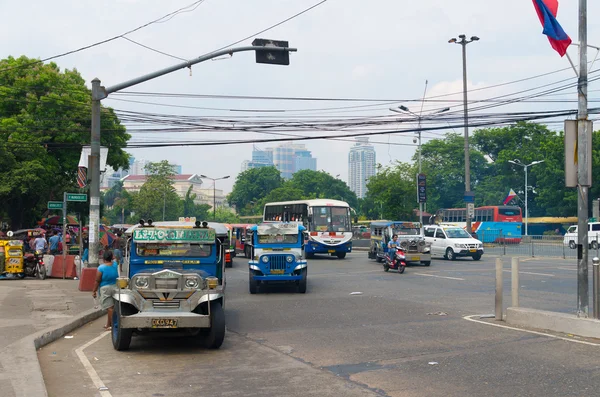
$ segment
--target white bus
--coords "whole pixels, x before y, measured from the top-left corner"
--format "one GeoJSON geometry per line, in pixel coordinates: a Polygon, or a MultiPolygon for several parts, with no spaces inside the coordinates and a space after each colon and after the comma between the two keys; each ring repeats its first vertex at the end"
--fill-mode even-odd
{"type": "Polygon", "coordinates": [[[307,230],[309,237],[305,247],[306,256],[310,258],[317,253],[329,254],[342,259],[352,250],[352,231],[350,207],[347,202],[325,199],[315,199],[311,200],[304,200],[267,203],[264,208],[263,222],[270,222],[276,221],[299,222],[303,224],[307,230]]]}

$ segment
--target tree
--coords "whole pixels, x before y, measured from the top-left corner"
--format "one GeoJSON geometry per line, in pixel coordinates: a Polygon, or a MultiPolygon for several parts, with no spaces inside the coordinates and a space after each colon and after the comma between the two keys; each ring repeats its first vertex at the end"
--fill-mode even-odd
{"type": "Polygon", "coordinates": [[[367,187],[368,191],[366,196],[362,203],[372,217],[371,219],[382,219],[395,220],[413,220],[415,216],[413,211],[417,205],[416,198],[415,167],[409,163],[397,162],[394,166],[386,167],[380,167],[376,176],[370,178],[367,187]]]}
{"type": "MultiPolygon", "coordinates": [[[[45,210],[47,200],[60,200],[64,191],[76,189],[76,175],[82,145],[90,144],[91,114],[91,93],[80,74],[75,70],[61,71],[55,63],[29,65],[36,60],[25,57],[16,58],[10,57],[0,61],[0,136],[0,200],[3,204],[0,215],[10,218],[12,228],[16,229],[34,224],[45,210]]],[[[103,108],[103,113],[101,129],[107,133],[103,134],[101,144],[109,147],[108,164],[115,168],[128,167],[128,154],[122,150],[130,138],[114,113],[110,108],[103,108]]]]}
{"type": "Polygon", "coordinates": [[[232,224],[240,222],[239,217],[229,208],[228,208],[221,207],[216,209],[215,213],[216,217],[216,218],[215,222],[232,224]]]}
{"type": "Polygon", "coordinates": [[[174,174],[172,165],[166,160],[155,163],[150,163],[146,165],[147,180],[140,189],[134,200],[134,211],[138,217],[143,219],[164,220],[173,220],[178,219],[183,212],[183,202],[177,194],[173,186],[173,182],[172,178],[174,174]]]}
{"type": "Polygon", "coordinates": [[[264,198],[258,201],[254,207],[255,210],[258,210],[258,215],[262,209],[266,203],[275,202],[285,201],[300,200],[306,198],[303,191],[290,185],[288,180],[282,187],[271,190],[264,198]]]}
{"type": "Polygon", "coordinates": [[[357,206],[358,201],[355,193],[351,191],[345,182],[332,176],[328,173],[323,171],[302,170],[293,174],[292,178],[286,183],[286,187],[294,188],[303,192],[305,198],[323,198],[340,200],[348,202],[349,205],[354,208],[357,206]]]}
{"type": "Polygon", "coordinates": [[[256,208],[256,203],[263,198],[274,189],[281,187],[283,181],[278,170],[274,167],[263,167],[246,170],[238,175],[232,190],[227,199],[230,204],[235,206],[239,214],[244,215],[251,215],[254,208],[256,208]]]}

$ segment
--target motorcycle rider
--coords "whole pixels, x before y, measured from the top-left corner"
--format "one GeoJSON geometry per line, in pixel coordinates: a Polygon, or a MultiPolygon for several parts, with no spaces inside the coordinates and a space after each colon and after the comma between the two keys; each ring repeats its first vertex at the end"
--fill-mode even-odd
{"type": "Polygon", "coordinates": [[[390,263],[394,264],[395,259],[395,255],[397,248],[400,245],[398,241],[398,235],[394,234],[391,239],[388,243],[388,254],[390,259],[390,263]]]}

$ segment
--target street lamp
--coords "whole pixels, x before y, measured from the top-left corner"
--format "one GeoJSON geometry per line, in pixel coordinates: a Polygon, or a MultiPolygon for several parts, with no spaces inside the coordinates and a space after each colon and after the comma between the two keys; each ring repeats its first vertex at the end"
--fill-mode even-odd
{"type": "Polygon", "coordinates": [[[512,164],[524,167],[525,177],[525,236],[529,235],[528,234],[528,167],[544,162],[546,160],[535,161],[527,165],[523,163],[517,159],[507,161],[512,164]]]}
{"type": "Polygon", "coordinates": [[[205,179],[209,179],[213,181],[213,221],[216,221],[216,181],[219,180],[226,179],[230,177],[230,175],[219,178],[212,178],[205,175],[200,175],[200,177],[205,179]]]}
{"type": "MultiPolygon", "coordinates": [[[[411,111],[405,106],[402,105],[397,108],[391,108],[388,110],[398,113],[406,114],[407,113],[412,115],[416,117],[418,121],[418,173],[421,174],[422,170],[421,140],[421,125],[422,119],[435,115],[446,112],[450,110],[450,108],[446,108],[430,113],[425,116],[422,115],[422,111],[420,115],[419,115],[411,111]]],[[[423,210],[423,204],[419,199],[419,220],[421,224],[421,227],[423,227],[423,218],[422,214],[423,210]]],[[[417,199],[418,197],[418,187],[417,185],[417,199]]]]}
{"type": "MultiPolygon", "coordinates": [[[[448,42],[452,44],[458,44],[462,46],[463,74],[463,91],[464,113],[464,135],[465,169],[465,199],[472,197],[470,186],[470,163],[468,137],[468,116],[467,91],[466,45],[472,42],[481,40],[477,36],[473,36],[468,40],[466,39],[466,35],[462,34],[458,36],[460,40],[452,37],[448,42]]],[[[468,203],[467,205],[467,232],[472,233],[471,219],[468,215],[468,203]]]]}

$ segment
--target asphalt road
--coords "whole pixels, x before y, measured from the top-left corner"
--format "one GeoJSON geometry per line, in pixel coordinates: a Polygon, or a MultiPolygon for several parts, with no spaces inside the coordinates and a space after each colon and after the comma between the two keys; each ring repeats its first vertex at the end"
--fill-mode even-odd
{"type": "MultiPolygon", "coordinates": [[[[431,267],[409,267],[404,274],[384,273],[380,265],[366,259],[366,252],[355,252],[343,260],[320,258],[309,261],[308,292],[302,295],[281,287],[256,295],[248,294],[247,266],[242,258],[236,258],[233,269],[228,269],[226,314],[228,333],[221,350],[209,351],[191,346],[192,339],[158,336],[135,337],[129,352],[114,352],[109,338],[101,329],[104,318],[75,331],[70,339],[62,339],[40,350],[39,357],[50,396],[240,396],[571,396],[596,396],[600,387],[600,341],[575,339],[568,341],[531,333],[465,320],[465,316],[492,313],[494,305],[494,257],[486,256],[478,263],[468,259],[454,261],[434,260],[431,267]],[[107,386],[107,391],[98,391],[99,386],[107,386]]],[[[575,261],[528,258],[520,265],[521,303],[525,307],[573,312],[575,307],[575,261]]],[[[505,259],[505,302],[510,300],[510,261],[505,259]]]]}

